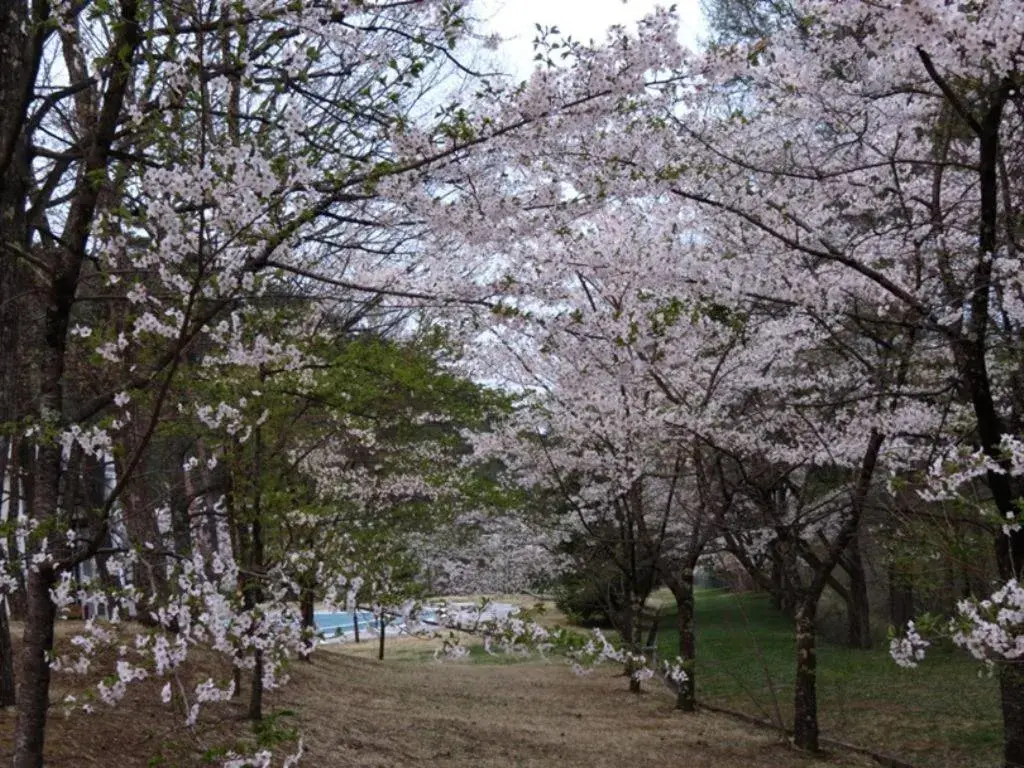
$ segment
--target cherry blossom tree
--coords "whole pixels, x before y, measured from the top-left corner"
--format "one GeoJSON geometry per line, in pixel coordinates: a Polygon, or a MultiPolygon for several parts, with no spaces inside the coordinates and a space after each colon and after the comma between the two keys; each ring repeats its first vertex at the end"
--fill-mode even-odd
{"type": "MultiPolygon", "coordinates": [[[[982,481],[1006,530],[994,547],[1002,581],[990,605],[1015,611],[1024,544],[1018,525],[1022,290],[1018,247],[1022,22],[1015,3],[787,2],[795,22],[694,55],[679,49],[673,13],[662,10],[595,46],[542,40],[542,66],[522,85],[495,79],[441,113],[436,129],[412,118],[428,66],[451,57],[449,42],[464,27],[457,8],[444,2],[243,8],[142,9],[126,0],[116,7],[12,8],[2,48],[21,52],[0,77],[0,147],[2,243],[11,258],[0,269],[0,311],[18,363],[3,369],[4,408],[31,491],[12,539],[26,541],[24,564],[6,579],[27,596],[15,765],[41,765],[55,594],[66,601],[65,573],[96,554],[109,554],[113,568],[187,580],[195,600],[212,604],[238,584],[238,563],[209,574],[194,558],[162,572],[149,554],[115,543],[161,526],[135,483],[184,365],[226,359],[236,366],[302,368],[292,337],[245,333],[247,313],[283,280],[403,310],[425,302],[472,343],[477,374],[536,395],[537,409],[520,411],[512,432],[526,484],[554,480],[580,525],[618,530],[615,551],[630,575],[629,617],[643,600],[639,552],[674,577],[683,603],[694,558],[719,530],[740,558],[772,552],[793,588],[798,662],[795,743],[815,751],[814,626],[818,599],[852,546],[882,469],[910,478],[936,449],[966,445],[968,474],[982,481]],[[90,461],[114,465],[110,482],[80,517],[64,481],[90,461]]],[[[1006,766],[1024,764],[1024,674],[1014,664],[1000,664],[1006,766]]],[[[261,455],[260,420],[237,401],[214,398],[187,411],[261,455]]],[[[966,621],[990,639],[964,642],[1005,656],[1016,628],[967,605],[966,621]]],[[[236,637],[208,627],[233,653],[273,634],[269,624],[236,637]]],[[[191,617],[172,590],[164,601],[184,627],[191,617]]],[[[626,641],[636,650],[635,620],[626,618],[626,641]]]]}
{"type": "MultiPolygon", "coordinates": [[[[379,179],[406,170],[389,160],[392,134],[405,124],[465,25],[456,5],[445,3],[298,4],[250,7],[203,4],[145,7],[128,1],[116,4],[5,4],[1,49],[12,57],[0,83],[0,173],[6,181],[0,206],[4,340],[2,420],[18,444],[25,513],[7,511],[11,534],[24,548],[6,549],[4,591],[15,585],[25,597],[14,765],[42,765],[55,617],[68,605],[71,574],[98,555],[116,576],[121,614],[140,608],[138,573],[149,573],[163,596],[153,621],[177,634],[173,655],[144,653],[153,667],[126,665],[120,684],[172,670],[191,636],[205,635],[229,655],[243,645],[256,660],[298,645],[286,610],[265,610],[264,600],[283,593],[284,581],[247,593],[243,607],[227,599],[261,558],[253,521],[250,563],[223,562],[212,570],[191,554],[160,548],[161,518],[139,481],[155,440],[167,418],[202,419],[251,449],[258,468],[263,450],[259,416],[239,401],[174,402],[179,378],[188,366],[228,362],[253,369],[302,367],[290,334],[302,332],[302,324],[278,325],[276,339],[251,330],[246,315],[275,291],[274,269],[302,276],[312,249],[330,250],[339,266],[347,254],[363,253],[380,263],[395,256],[402,237],[381,236],[383,211],[371,203],[379,179]],[[86,466],[108,466],[99,496],[85,496],[77,481],[86,466]]],[[[227,690],[216,685],[197,694],[213,701],[227,690]]]]}
{"type": "MultiPolygon", "coordinates": [[[[969,418],[959,408],[955,419],[965,436],[1002,465],[986,477],[993,502],[1003,516],[1015,514],[1016,489],[1002,445],[1006,435],[1018,433],[1012,383],[1020,375],[1014,278],[1002,268],[1016,259],[1015,230],[1004,225],[1015,218],[1012,166],[1020,160],[1010,140],[1019,116],[1014,96],[1020,61],[1020,22],[1008,4],[988,3],[976,18],[963,9],[925,4],[878,9],[865,4],[800,6],[815,16],[807,30],[781,32],[772,39],[723,51],[708,60],[707,85],[691,104],[714,102],[716,85],[742,75],[750,104],[723,121],[705,107],[701,119],[678,123],[695,145],[714,151],[706,177],[669,186],[673,193],[699,203],[726,225],[745,232],[746,244],[773,256],[778,274],[786,274],[790,257],[820,273],[834,269],[849,294],[860,282],[884,323],[934,350],[927,363],[912,363],[916,375],[929,364],[953,379],[969,418]]],[[[1006,765],[1022,763],[1021,689],[1014,669],[1001,670],[1006,765]]],[[[996,554],[1004,578],[1016,577],[1016,532],[997,539],[996,554]]]]}
{"type": "MultiPolygon", "coordinates": [[[[1014,182],[1020,29],[1011,3],[989,3],[981,10],[930,4],[808,3],[792,4],[800,24],[776,30],[772,37],[718,47],[704,56],[685,56],[675,47],[671,15],[653,15],[634,37],[618,29],[602,47],[568,46],[565,69],[541,68],[520,88],[493,102],[483,124],[512,124],[514,115],[530,118],[530,127],[489,145],[486,153],[455,153],[436,184],[406,190],[405,201],[416,214],[442,222],[447,242],[458,242],[467,260],[486,253],[474,284],[477,294],[509,299],[522,311],[563,301],[571,281],[587,282],[597,265],[617,266],[630,258],[627,248],[571,250],[598,214],[636,205],[710,255],[698,264],[651,259],[649,271],[678,293],[680,287],[749,315],[743,325],[776,340],[757,346],[730,408],[762,404],[755,429],[793,430],[791,439],[759,440],[748,430],[733,430],[732,438],[746,456],[767,456],[770,467],[839,467],[869,480],[878,459],[891,471],[919,467],[932,446],[952,440],[976,441],[995,464],[985,479],[1002,516],[1014,515],[1019,492],[1002,446],[1005,436],[1019,432],[1014,382],[1019,378],[1014,182]]],[[[1020,690],[1012,669],[1002,669],[1007,765],[1021,761],[1020,690]]],[[[867,487],[858,480],[843,524],[814,584],[827,582],[836,558],[853,540],[867,487]]],[[[1014,576],[1016,530],[996,542],[1004,579],[1014,576]]],[[[817,729],[798,726],[798,744],[814,750],[817,729]]]]}

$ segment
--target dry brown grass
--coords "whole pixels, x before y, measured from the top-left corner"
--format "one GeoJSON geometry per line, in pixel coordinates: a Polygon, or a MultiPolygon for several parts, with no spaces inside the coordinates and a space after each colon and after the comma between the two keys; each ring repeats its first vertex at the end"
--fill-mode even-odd
{"type": "Polygon", "coordinates": [[[856,760],[836,757],[813,760],[793,753],[774,736],[708,713],[689,717],[672,711],[670,698],[658,691],[638,697],[627,692],[624,679],[608,668],[581,679],[559,662],[488,665],[460,662],[414,664],[369,662],[339,653],[322,653],[315,663],[317,674],[303,677],[289,693],[303,708],[304,732],[309,735],[311,766],[396,766],[412,760],[421,765],[493,768],[500,766],[581,766],[670,765],[682,768],[784,766],[864,765],[856,760]]]}
{"type": "MultiPolygon", "coordinates": [[[[576,677],[563,663],[480,664],[471,662],[378,662],[330,649],[318,653],[311,664],[295,663],[290,685],[269,697],[267,712],[294,711],[294,715],[279,717],[278,725],[299,728],[308,749],[303,766],[362,768],[411,765],[492,768],[511,766],[585,766],[595,768],[631,765],[677,766],[681,768],[815,768],[821,766],[867,766],[862,759],[839,755],[811,758],[794,753],[773,735],[710,713],[688,716],[672,711],[670,696],[658,689],[639,697],[627,693],[625,682],[613,669],[602,669],[585,678],[576,677]]],[[[243,718],[243,703],[207,708],[202,732],[193,737],[179,729],[180,720],[159,703],[155,687],[140,686],[123,708],[63,719],[56,704],[48,741],[48,766],[204,766],[204,753],[211,745],[253,745],[253,738],[243,718]]],[[[8,761],[13,714],[0,714],[0,765],[8,761]]],[[[211,664],[201,674],[217,671],[211,664]]]]}
{"type": "MultiPolygon", "coordinates": [[[[95,672],[83,677],[67,674],[54,674],[52,678],[46,752],[46,768],[78,768],[82,766],[100,766],[114,768],[121,766],[176,766],[207,765],[203,758],[209,750],[225,745],[242,746],[250,741],[244,724],[245,702],[241,699],[209,707],[194,732],[183,728],[185,713],[181,705],[169,707],[160,703],[159,690],[165,680],[130,684],[126,698],[114,709],[96,701],[94,714],[75,712],[68,716],[63,702],[67,694],[74,694],[82,703],[102,676],[112,674],[117,656],[109,649],[97,655],[92,667],[95,672]]],[[[179,676],[187,689],[213,676],[220,683],[231,679],[231,669],[221,657],[199,652],[190,657],[190,662],[179,676]]],[[[8,764],[13,740],[14,710],[0,710],[0,765],[8,764]]],[[[62,654],[71,651],[69,639],[81,629],[81,622],[59,622],[56,633],[56,651],[62,654]]],[[[127,641],[138,628],[126,623],[122,630],[127,641]]],[[[16,652],[21,629],[15,624],[12,628],[16,652]]]]}

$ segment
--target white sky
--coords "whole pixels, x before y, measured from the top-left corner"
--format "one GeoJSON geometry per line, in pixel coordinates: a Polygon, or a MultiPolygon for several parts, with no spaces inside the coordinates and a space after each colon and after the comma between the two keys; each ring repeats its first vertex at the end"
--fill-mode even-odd
{"type": "MultiPolygon", "coordinates": [[[[656,5],[669,6],[673,0],[571,0],[477,0],[470,11],[482,21],[478,31],[487,33],[496,32],[508,41],[503,44],[497,60],[520,79],[526,78],[532,70],[534,53],[532,43],[537,33],[535,25],[557,26],[561,34],[586,42],[591,39],[602,40],[606,29],[613,24],[623,24],[632,29],[636,20],[653,10],[656,5]]],[[[698,0],[675,0],[680,21],[680,39],[685,44],[693,48],[698,38],[705,35],[706,31],[698,0]]]]}

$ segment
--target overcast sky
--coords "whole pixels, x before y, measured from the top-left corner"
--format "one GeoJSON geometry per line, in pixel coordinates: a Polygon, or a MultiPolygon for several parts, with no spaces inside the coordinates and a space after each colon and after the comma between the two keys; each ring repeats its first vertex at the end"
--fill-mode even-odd
{"type": "MultiPolygon", "coordinates": [[[[531,44],[536,35],[536,22],[548,26],[557,26],[560,32],[585,42],[591,39],[602,40],[606,29],[612,24],[623,24],[631,28],[635,21],[651,11],[657,5],[669,6],[671,0],[547,0],[477,0],[473,7],[473,13],[483,21],[480,31],[497,33],[507,39],[498,60],[520,78],[525,78],[532,71],[534,50],[531,44]]],[[[676,4],[681,23],[680,37],[683,43],[693,47],[697,39],[706,33],[698,0],[677,0],[676,4]]]]}

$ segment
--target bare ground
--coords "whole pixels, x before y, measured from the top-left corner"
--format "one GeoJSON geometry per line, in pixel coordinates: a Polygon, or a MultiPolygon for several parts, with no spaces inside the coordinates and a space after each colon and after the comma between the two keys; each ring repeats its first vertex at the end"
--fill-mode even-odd
{"type": "Polygon", "coordinates": [[[559,662],[492,665],[457,662],[413,664],[371,662],[338,654],[322,654],[318,662],[325,673],[303,683],[309,723],[303,730],[310,735],[310,764],[326,766],[392,766],[412,761],[425,766],[578,766],[618,768],[627,765],[669,765],[681,768],[858,765],[865,763],[837,756],[812,759],[794,753],[773,735],[708,713],[689,716],[672,711],[672,699],[658,690],[638,697],[628,692],[624,679],[609,667],[580,678],[559,662]],[[332,686],[343,683],[350,706],[338,706],[331,698],[332,686]]]}

